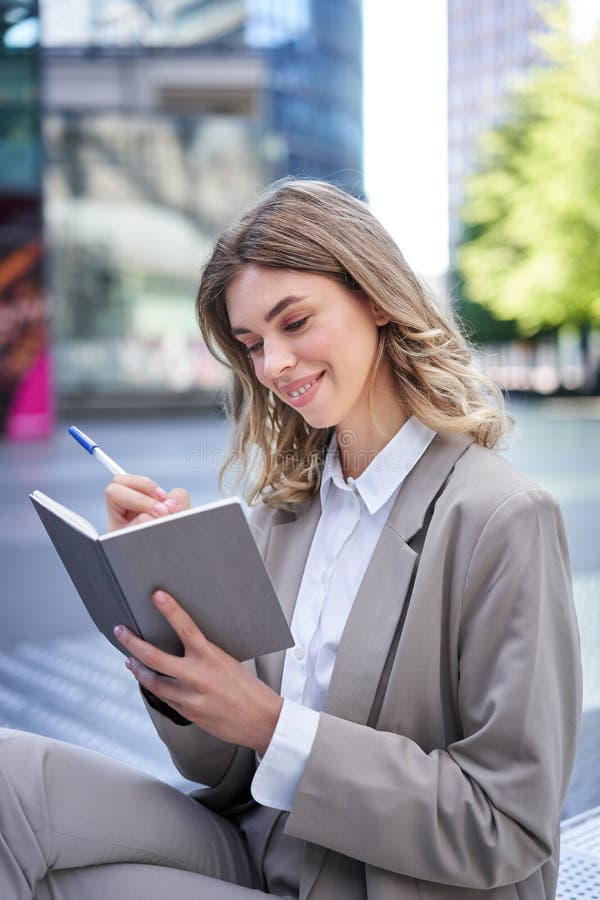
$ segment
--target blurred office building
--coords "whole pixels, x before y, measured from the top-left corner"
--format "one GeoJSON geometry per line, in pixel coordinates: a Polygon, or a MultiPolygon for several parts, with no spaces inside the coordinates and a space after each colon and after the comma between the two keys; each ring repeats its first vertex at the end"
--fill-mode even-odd
{"type": "Polygon", "coordinates": [[[533,0],[448,0],[448,151],[450,268],[454,267],[456,250],[461,234],[460,208],[464,198],[465,181],[476,165],[479,137],[502,120],[506,113],[506,100],[513,86],[531,65],[543,61],[543,55],[534,37],[546,28],[533,0]]]}
{"type": "MultiPolygon", "coordinates": [[[[210,390],[223,381],[223,371],[202,346],[194,319],[193,299],[201,266],[218,231],[240,213],[265,184],[286,174],[326,178],[362,195],[362,21],[360,0],[129,0],[39,0],[40,28],[36,3],[0,0],[3,22],[2,64],[19,53],[40,63],[41,99],[32,118],[30,145],[35,161],[39,158],[38,124],[44,151],[43,170],[27,175],[32,204],[39,203],[43,184],[44,237],[46,248],[46,290],[52,304],[52,345],[57,399],[64,408],[198,403],[198,389],[210,390]]],[[[2,171],[0,189],[6,195],[13,188],[2,171]]],[[[7,87],[17,103],[16,74],[7,87]]],[[[32,73],[31,104],[38,102],[32,73]]]]}
{"type": "Polygon", "coordinates": [[[37,22],[37,2],[20,3],[0,2],[0,432],[17,438],[41,436],[48,432],[52,419],[52,400],[49,381],[49,364],[47,324],[48,315],[42,273],[42,217],[39,73],[39,52],[37,22]]]}

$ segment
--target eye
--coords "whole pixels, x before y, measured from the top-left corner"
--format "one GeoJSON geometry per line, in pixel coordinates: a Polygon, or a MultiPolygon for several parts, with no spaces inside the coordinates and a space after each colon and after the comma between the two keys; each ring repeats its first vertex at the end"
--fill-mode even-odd
{"type": "MultiPolygon", "coordinates": [[[[308,320],[308,316],[305,317],[285,325],[284,328],[285,331],[296,331],[301,329],[308,320]]],[[[260,341],[250,345],[244,346],[244,353],[248,356],[252,356],[262,348],[264,342],[260,341]]]]}
{"type": "Polygon", "coordinates": [[[303,318],[295,321],[286,325],[284,330],[290,330],[292,331],[297,330],[303,326],[307,322],[308,316],[303,318]]]}
{"type": "Polygon", "coordinates": [[[250,356],[257,352],[262,346],[262,342],[258,342],[244,347],[244,351],[247,356],[250,356]]]}

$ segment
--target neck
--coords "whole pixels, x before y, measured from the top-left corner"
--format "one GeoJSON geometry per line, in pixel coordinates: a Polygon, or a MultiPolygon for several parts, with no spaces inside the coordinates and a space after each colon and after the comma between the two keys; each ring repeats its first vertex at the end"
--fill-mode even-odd
{"type": "Polygon", "coordinates": [[[344,478],[358,478],[382,449],[386,446],[407,420],[408,416],[403,406],[394,394],[391,384],[378,384],[373,392],[373,401],[369,408],[354,415],[336,426],[336,432],[341,465],[344,478]]]}

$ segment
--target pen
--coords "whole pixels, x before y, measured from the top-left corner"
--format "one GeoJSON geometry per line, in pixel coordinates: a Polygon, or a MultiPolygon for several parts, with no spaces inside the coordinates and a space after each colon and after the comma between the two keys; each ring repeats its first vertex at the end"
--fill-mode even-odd
{"type": "Polygon", "coordinates": [[[70,426],[68,430],[69,434],[91,455],[95,457],[106,469],[114,475],[119,474],[125,474],[125,470],[120,466],[100,448],[96,442],[75,426],[70,426]]]}

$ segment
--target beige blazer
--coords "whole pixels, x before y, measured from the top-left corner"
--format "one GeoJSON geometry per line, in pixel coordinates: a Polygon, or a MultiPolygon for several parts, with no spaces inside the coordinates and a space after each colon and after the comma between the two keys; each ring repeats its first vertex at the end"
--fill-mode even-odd
{"type": "MultiPolygon", "coordinates": [[[[305,842],[300,897],[316,900],[434,900],[441,898],[489,898],[495,900],[547,900],[554,897],[559,857],[559,817],[573,762],[582,703],[579,641],[571,589],[568,552],[561,514],[550,496],[513,469],[501,456],[474,443],[471,437],[437,436],[404,482],[368,566],[342,636],[326,705],[291,812],[283,820],[285,832],[305,842]]],[[[181,773],[212,788],[200,796],[207,805],[225,812],[246,793],[255,768],[254,753],[213,739],[194,726],[182,727],[149,710],[181,773]]],[[[318,495],[292,512],[259,507],[252,518],[256,536],[288,621],[291,616],[320,510],[318,495]]],[[[282,678],[283,652],[256,660],[257,674],[277,691],[282,678]]],[[[279,811],[264,810],[274,820],[279,811]]]]}

